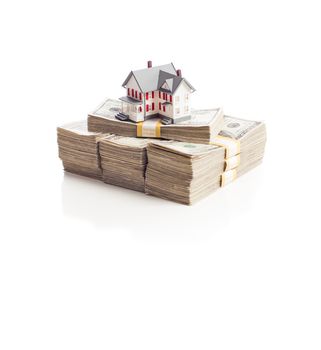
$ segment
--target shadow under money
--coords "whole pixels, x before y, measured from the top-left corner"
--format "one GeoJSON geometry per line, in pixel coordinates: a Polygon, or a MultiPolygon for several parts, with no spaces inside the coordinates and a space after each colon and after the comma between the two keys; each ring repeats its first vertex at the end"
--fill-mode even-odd
{"type": "Polygon", "coordinates": [[[108,231],[112,229],[117,229],[129,231],[138,237],[149,238],[170,237],[170,239],[185,237],[195,240],[204,240],[215,234],[228,225],[231,220],[235,220],[245,210],[250,210],[256,195],[261,178],[259,169],[255,169],[233,183],[219,190],[192,206],[187,206],[168,201],[112,185],[104,184],[103,182],[76,175],[65,173],[62,182],[62,208],[65,216],[89,222],[95,227],[108,231]]]}

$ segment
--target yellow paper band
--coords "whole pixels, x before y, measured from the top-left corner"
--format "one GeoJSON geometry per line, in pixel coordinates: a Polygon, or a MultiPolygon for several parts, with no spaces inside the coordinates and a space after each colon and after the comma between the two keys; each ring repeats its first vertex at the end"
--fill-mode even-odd
{"type": "Polygon", "coordinates": [[[156,138],[160,138],[161,136],[161,125],[162,125],[161,121],[157,118],[152,118],[147,120],[146,120],[137,124],[137,137],[156,138]]]}
{"type": "Polygon", "coordinates": [[[160,119],[156,125],[156,138],[160,138],[161,136],[161,126],[162,124],[160,119]]]}
{"type": "Polygon", "coordinates": [[[212,144],[224,147],[225,149],[225,158],[227,159],[236,155],[240,153],[240,142],[239,140],[235,140],[231,138],[223,136],[217,135],[211,143],[212,144]]]}
{"type": "Polygon", "coordinates": [[[137,137],[142,137],[142,132],[143,122],[139,122],[137,125],[137,137]]]}

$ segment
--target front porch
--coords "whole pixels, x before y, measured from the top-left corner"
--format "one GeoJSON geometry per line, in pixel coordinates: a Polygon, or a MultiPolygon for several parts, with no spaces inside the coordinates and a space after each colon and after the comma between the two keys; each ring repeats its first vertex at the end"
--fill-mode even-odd
{"type": "Polygon", "coordinates": [[[137,122],[144,121],[143,102],[138,100],[136,100],[128,96],[125,96],[120,98],[120,99],[122,103],[122,113],[126,115],[128,115],[129,119],[135,122],[137,122]]]}

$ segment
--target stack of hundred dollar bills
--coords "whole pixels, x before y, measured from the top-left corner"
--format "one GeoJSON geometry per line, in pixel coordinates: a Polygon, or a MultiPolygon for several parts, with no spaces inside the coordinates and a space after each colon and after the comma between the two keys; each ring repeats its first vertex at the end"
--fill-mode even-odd
{"type": "Polygon", "coordinates": [[[102,177],[104,182],[111,184],[142,192],[145,192],[145,174],[147,162],[147,144],[153,139],[122,137],[124,136],[113,135],[113,136],[100,139],[99,148],[101,159],[101,166],[103,173],[102,177]]]}
{"type": "Polygon", "coordinates": [[[89,132],[87,128],[87,121],[80,121],[78,122],[70,123],[57,128],[57,138],[59,149],[59,156],[62,160],[65,171],[98,179],[101,179],[102,175],[102,168],[101,170],[98,148],[98,143],[100,139],[109,136],[98,132],[89,132]]]}
{"type": "Polygon", "coordinates": [[[223,123],[223,111],[221,108],[200,110],[192,110],[190,120],[170,125],[163,125],[160,118],[153,118],[143,122],[135,123],[128,121],[120,121],[115,117],[117,113],[121,111],[121,102],[117,100],[108,99],[94,111],[88,115],[88,130],[95,132],[113,133],[118,135],[130,137],[151,137],[164,139],[197,143],[209,143],[218,134],[222,127],[223,123]]]}
{"type": "Polygon", "coordinates": [[[264,123],[234,118],[225,116],[223,128],[212,144],[206,145],[172,141],[156,141],[149,144],[147,148],[148,160],[145,184],[145,193],[185,204],[192,204],[210,193],[234,180],[259,164],[263,159],[266,140],[266,132],[264,123]]]}
{"type": "MultiPolygon", "coordinates": [[[[177,139],[167,140],[168,134],[162,132],[158,135],[152,135],[148,138],[136,135],[136,131],[131,131],[132,136],[126,136],[124,131],[119,129],[125,123],[134,124],[129,127],[137,129],[137,124],[129,122],[113,121],[121,124],[118,129],[113,125],[110,129],[104,120],[97,123],[89,116],[87,122],[83,121],[70,124],[57,128],[58,137],[59,155],[62,160],[65,171],[98,179],[110,184],[123,187],[184,204],[192,204],[211,193],[217,189],[226,185],[261,163],[264,155],[266,140],[266,128],[263,122],[252,121],[221,115],[219,110],[195,111],[193,125],[176,127],[186,129],[185,135],[181,130],[175,131],[174,124],[172,137],[177,139]],[[195,129],[195,136],[190,138],[193,142],[187,140],[187,136],[195,129]],[[116,135],[115,130],[124,135],[116,135]]],[[[106,115],[117,112],[114,102],[108,107],[104,106],[106,115]]]]}

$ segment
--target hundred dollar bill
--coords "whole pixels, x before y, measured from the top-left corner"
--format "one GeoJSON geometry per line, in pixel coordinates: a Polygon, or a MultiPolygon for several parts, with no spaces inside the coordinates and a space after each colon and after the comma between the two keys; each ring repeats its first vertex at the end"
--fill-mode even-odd
{"type": "MultiPolygon", "coordinates": [[[[122,106],[121,101],[112,99],[107,99],[93,111],[88,115],[91,116],[96,116],[105,118],[109,120],[120,122],[121,121],[117,120],[116,116],[120,111],[121,113],[121,108],[122,106]]],[[[121,123],[132,125],[133,123],[129,121],[122,121],[121,123]]]]}
{"type": "Polygon", "coordinates": [[[220,146],[215,145],[199,144],[183,142],[175,141],[153,141],[152,143],[154,147],[156,147],[169,150],[174,153],[186,155],[191,156],[195,156],[207,153],[220,147],[220,146]]]}
{"type": "Polygon", "coordinates": [[[224,116],[224,123],[222,129],[218,135],[223,136],[231,138],[238,140],[255,128],[262,124],[261,122],[242,119],[226,116],[224,116]]]}
{"type": "Polygon", "coordinates": [[[114,137],[109,140],[114,144],[120,145],[121,146],[132,147],[141,148],[145,148],[148,144],[149,143],[153,141],[152,139],[142,138],[135,138],[120,136],[115,135],[114,137]]]}
{"type": "Polygon", "coordinates": [[[69,123],[57,128],[57,130],[61,132],[68,133],[68,132],[83,136],[96,136],[100,135],[100,133],[88,131],[87,124],[86,120],[81,120],[83,121],[78,121],[69,123]]]}

